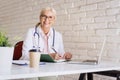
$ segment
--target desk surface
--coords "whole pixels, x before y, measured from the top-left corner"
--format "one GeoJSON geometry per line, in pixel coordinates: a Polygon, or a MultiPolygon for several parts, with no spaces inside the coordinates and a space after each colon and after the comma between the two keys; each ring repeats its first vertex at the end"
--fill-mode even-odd
{"type": "Polygon", "coordinates": [[[12,67],[11,71],[4,71],[0,70],[0,79],[12,79],[25,78],[40,77],[50,76],[63,75],[73,74],[82,73],[95,72],[104,71],[115,70],[119,70],[120,68],[120,64],[111,63],[105,62],[98,65],[90,65],[74,64],[69,64],[65,62],[61,63],[47,63],[44,65],[40,65],[39,69],[38,70],[32,69],[34,68],[29,68],[29,65],[22,66],[16,65],[12,65],[12,67]]]}

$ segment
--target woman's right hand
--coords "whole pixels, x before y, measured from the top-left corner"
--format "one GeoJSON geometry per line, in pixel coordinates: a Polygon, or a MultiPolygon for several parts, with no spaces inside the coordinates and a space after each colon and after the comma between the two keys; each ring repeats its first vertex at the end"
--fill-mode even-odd
{"type": "Polygon", "coordinates": [[[53,59],[58,60],[63,58],[57,53],[51,53],[49,54],[53,59]]]}

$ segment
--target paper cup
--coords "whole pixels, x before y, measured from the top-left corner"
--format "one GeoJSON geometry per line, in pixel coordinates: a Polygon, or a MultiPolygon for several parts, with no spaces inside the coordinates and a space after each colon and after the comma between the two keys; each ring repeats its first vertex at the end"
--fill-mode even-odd
{"type": "Polygon", "coordinates": [[[38,69],[39,67],[40,59],[41,53],[35,49],[33,49],[29,51],[29,56],[30,62],[29,66],[32,68],[34,68],[38,69]]]}

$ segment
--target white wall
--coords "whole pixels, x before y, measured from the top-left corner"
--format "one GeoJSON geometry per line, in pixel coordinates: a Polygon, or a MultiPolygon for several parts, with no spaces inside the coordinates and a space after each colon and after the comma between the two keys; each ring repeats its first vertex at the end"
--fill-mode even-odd
{"type": "MultiPolygon", "coordinates": [[[[10,40],[13,45],[18,41],[20,40],[24,40],[26,32],[30,27],[34,27],[35,25],[39,20],[39,15],[41,8],[45,7],[50,6],[56,9],[57,13],[57,20],[55,25],[54,26],[56,30],[60,31],[63,35],[65,50],[73,53],[73,58],[87,59],[92,58],[96,59],[96,57],[100,51],[104,36],[108,37],[107,38],[107,43],[103,56],[102,60],[112,61],[115,62],[119,62],[120,58],[120,9],[120,0],[0,0],[0,30],[7,32],[8,35],[10,40]]],[[[72,80],[73,80],[73,76],[72,75],[72,80]]],[[[67,75],[67,79],[69,78],[67,75]]]]}

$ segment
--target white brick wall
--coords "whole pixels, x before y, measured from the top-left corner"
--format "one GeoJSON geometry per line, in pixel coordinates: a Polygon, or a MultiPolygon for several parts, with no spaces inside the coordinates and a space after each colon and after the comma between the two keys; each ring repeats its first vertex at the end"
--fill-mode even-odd
{"type": "MultiPolygon", "coordinates": [[[[63,34],[64,43],[66,52],[67,51],[69,51],[73,53],[73,58],[81,58],[79,59],[93,58],[95,59],[99,52],[104,36],[108,37],[107,38],[107,42],[104,55],[102,60],[112,61],[116,62],[120,62],[120,12],[120,0],[0,0],[0,31],[2,30],[8,33],[9,38],[12,44],[14,45],[17,41],[22,40],[25,38],[26,32],[30,27],[34,27],[35,25],[39,20],[39,15],[41,8],[48,6],[50,6],[56,9],[57,13],[57,19],[55,24],[54,27],[63,34]]],[[[73,80],[77,80],[78,77],[69,75],[70,76],[64,76],[59,80],[68,80],[66,79],[73,80]]],[[[113,77],[112,79],[108,77],[102,77],[102,79],[101,78],[101,76],[96,76],[94,77],[98,80],[113,80],[113,77]]]]}

